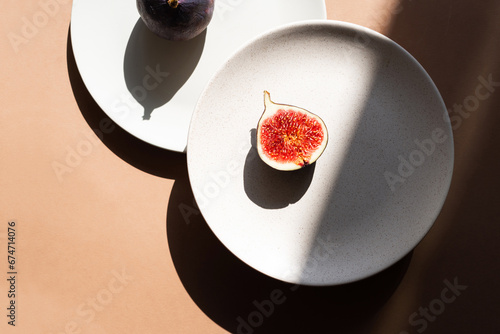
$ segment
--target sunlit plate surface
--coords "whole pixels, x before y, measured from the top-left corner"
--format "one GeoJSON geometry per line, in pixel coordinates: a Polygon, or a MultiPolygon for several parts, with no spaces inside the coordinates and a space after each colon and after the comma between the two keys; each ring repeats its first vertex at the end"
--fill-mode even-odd
{"type": "Polygon", "coordinates": [[[441,209],[450,185],[453,166],[453,138],[445,106],[437,89],[428,75],[412,56],[391,40],[375,32],[352,24],[330,21],[312,21],[282,27],[251,42],[234,55],[216,74],[200,98],[194,113],[189,133],[187,153],[189,176],[196,200],[206,221],[216,235],[227,248],[248,265],[272,277],[289,282],[313,285],[328,285],[352,282],[372,275],[397,262],[415,247],[430,229],[441,209]],[[265,165],[255,153],[255,128],[263,110],[263,90],[269,91],[275,102],[302,107],[320,116],[328,127],[329,143],[320,159],[314,164],[296,172],[279,172],[265,165]]]}

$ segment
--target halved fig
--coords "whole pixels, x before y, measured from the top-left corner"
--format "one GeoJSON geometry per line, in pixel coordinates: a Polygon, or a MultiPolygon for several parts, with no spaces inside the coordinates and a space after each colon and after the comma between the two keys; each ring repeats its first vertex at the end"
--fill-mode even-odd
{"type": "Polygon", "coordinates": [[[313,163],[320,157],[326,147],[328,140],[328,133],[325,124],[321,118],[305,109],[294,106],[282,104],[277,104],[270,100],[270,92],[264,91],[264,101],[265,109],[258,123],[257,130],[257,150],[260,157],[265,163],[274,168],[279,170],[288,171],[297,170],[313,163]]]}

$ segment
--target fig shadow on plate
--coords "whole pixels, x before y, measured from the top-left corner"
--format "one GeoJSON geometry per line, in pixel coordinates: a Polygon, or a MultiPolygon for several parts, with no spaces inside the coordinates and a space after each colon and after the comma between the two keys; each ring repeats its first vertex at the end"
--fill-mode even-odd
{"type": "Polygon", "coordinates": [[[144,109],[143,120],[149,120],[154,110],[169,102],[190,77],[198,64],[205,44],[206,30],[196,37],[187,41],[170,41],[159,37],[149,30],[140,17],[132,32],[127,45],[124,58],[124,74],[127,87],[132,96],[144,109]]]}
{"type": "Polygon", "coordinates": [[[286,207],[290,204],[298,202],[306,192],[310,185],[312,180],[315,168],[315,163],[296,171],[280,171],[273,168],[264,163],[258,155],[256,145],[256,129],[250,130],[251,140],[251,147],[245,160],[243,175],[245,192],[249,199],[262,208],[271,209],[277,209],[286,207]]]}
{"type": "Polygon", "coordinates": [[[164,178],[173,179],[177,178],[186,167],[186,155],[182,153],[166,150],[145,142],[135,137],[126,131],[113,121],[109,117],[96,102],[85,85],[77,66],[73,50],[70,28],[67,35],[67,66],[68,74],[73,94],[78,107],[89,127],[93,131],[106,147],[122,160],[134,167],[146,173],[164,178]]]}

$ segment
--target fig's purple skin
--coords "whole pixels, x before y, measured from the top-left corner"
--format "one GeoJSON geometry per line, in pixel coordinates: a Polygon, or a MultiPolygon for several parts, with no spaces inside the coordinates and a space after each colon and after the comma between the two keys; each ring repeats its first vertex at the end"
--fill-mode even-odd
{"type": "Polygon", "coordinates": [[[179,41],[192,39],[204,31],[212,19],[214,8],[214,0],[137,0],[137,8],[142,19],[147,27],[154,33],[163,38],[170,40],[179,41]]]}

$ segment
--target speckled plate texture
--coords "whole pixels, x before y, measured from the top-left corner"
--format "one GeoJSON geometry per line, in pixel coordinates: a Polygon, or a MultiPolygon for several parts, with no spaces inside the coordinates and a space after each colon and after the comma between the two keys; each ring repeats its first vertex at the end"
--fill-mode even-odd
{"type": "Polygon", "coordinates": [[[400,260],[420,242],[432,226],[442,207],[450,185],[453,166],[453,138],[447,111],[438,90],[427,73],[411,55],[394,42],[380,34],[356,25],[333,21],[307,21],[283,26],[249,42],[237,52],[217,71],[198,101],[189,130],[187,153],[189,176],[197,204],[211,229],[224,245],[240,259],[258,271],[280,280],[309,285],[333,285],[353,282],[377,273],[400,260]],[[316,163],[295,172],[280,172],[265,165],[255,151],[255,128],[264,109],[263,90],[269,91],[274,102],[302,107],[320,116],[325,122],[329,132],[329,142],[323,154],[316,163]]]}

